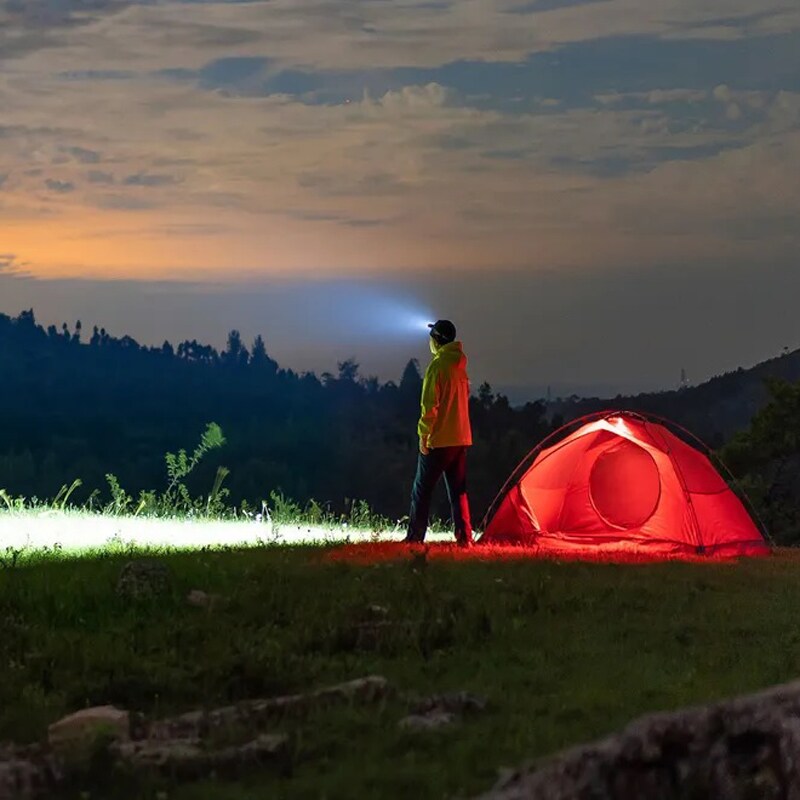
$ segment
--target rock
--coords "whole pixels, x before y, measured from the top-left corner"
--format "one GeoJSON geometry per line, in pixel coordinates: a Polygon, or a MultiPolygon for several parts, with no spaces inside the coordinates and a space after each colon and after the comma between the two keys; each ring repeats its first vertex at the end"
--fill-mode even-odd
{"type": "Polygon", "coordinates": [[[209,594],[201,590],[195,589],[190,591],[186,598],[189,605],[200,608],[205,608],[212,610],[220,605],[222,601],[221,595],[213,594],[209,594]]]}
{"type": "Polygon", "coordinates": [[[195,589],[190,591],[187,597],[188,604],[197,607],[207,607],[209,604],[209,596],[205,591],[195,589]]]}
{"type": "Polygon", "coordinates": [[[181,766],[192,765],[204,757],[202,738],[198,737],[184,738],[155,741],[146,740],[123,743],[114,747],[112,753],[130,767],[149,771],[164,772],[169,772],[177,767],[180,772],[181,766]]]}
{"type": "Polygon", "coordinates": [[[158,597],[168,593],[171,588],[171,574],[167,566],[159,561],[149,560],[135,560],[126,563],[121,570],[118,579],[116,589],[118,595],[130,599],[138,599],[158,597]]]}
{"type": "Polygon", "coordinates": [[[0,747],[0,800],[28,800],[33,798],[50,797],[63,777],[63,771],[57,758],[41,750],[38,746],[20,747],[6,745],[0,747]]]}
{"type": "Polygon", "coordinates": [[[418,701],[412,704],[412,711],[416,714],[427,714],[436,711],[458,714],[484,712],[488,704],[487,698],[462,691],[433,695],[418,701]]]}
{"type": "Polygon", "coordinates": [[[128,742],[114,747],[114,753],[125,766],[133,769],[138,773],[149,772],[180,780],[199,779],[210,774],[223,772],[236,774],[240,769],[274,760],[281,760],[286,756],[288,749],[288,737],[284,735],[261,735],[245,744],[215,749],[207,749],[200,738],[191,738],[160,741],[128,742]]]}
{"type": "Polygon", "coordinates": [[[486,699],[463,691],[432,695],[426,698],[416,700],[411,703],[412,714],[401,720],[399,724],[401,728],[412,730],[433,730],[453,724],[458,718],[467,713],[472,713],[485,710],[487,703],[486,699]]]}
{"type": "Polygon", "coordinates": [[[193,711],[152,723],[146,734],[150,739],[172,739],[182,737],[203,737],[213,730],[243,727],[250,730],[262,728],[286,717],[297,717],[332,705],[355,704],[369,704],[380,702],[392,692],[392,688],[386,678],[379,676],[370,676],[306,693],[271,698],[243,701],[234,706],[228,706],[206,711],[193,711]]]}
{"type": "Polygon", "coordinates": [[[351,704],[370,704],[383,700],[392,693],[392,688],[387,679],[381,676],[369,676],[311,692],[307,694],[293,695],[259,702],[255,701],[252,708],[261,712],[272,711],[281,714],[314,710],[332,705],[351,704]]]}
{"type": "Polygon", "coordinates": [[[571,749],[540,765],[520,768],[497,784],[482,800],[639,800],[681,800],[688,797],[734,800],[795,800],[800,794],[800,681],[743,698],[677,712],[649,715],[634,722],[621,732],[597,742],[571,749]]]}
{"type": "Polygon", "coordinates": [[[452,725],[456,720],[456,714],[448,712],[436,710],[425,714],[416,714],[410,715],[400,720],[399,727],[403,729],[417,732],[435,730],[452,725]]]}
{"type": "Polygon", "coordinates": [[[111,706],[103,706],[84,709],[68,716],[50,725],[48,729],[48,743],[52,751],[72,763],[85,762],[91,758],[98,745],[112,741],[126,741],[130,739],[130,716],[128,712],[111,706]]]}
{"type": "Polygon", "coordinates": [[[273,763],[285,767],[289,760],[289,738],[283,734],[259,733],[258,729],[286,716],[300,715],[333,705],[378,703],[393,691],[389,682],[381,676],[369,676],[303,694],[249,701],[208,711],[194,711],[156,722],[147,722],[142,715],[107,706],[84,709],[53,723],[48,730],[48,745],[17,746],[0,744],[0,800],[31,800],[56,796],[59,789],[78,775],[90,776],[98,746],[103,745],[103,755],[119,766],[137,773],[152,773],[181,780],[188,780],[226,773],[235,775],[251,765],[273,763]],[[226,739],[245,743],[214,747],[215,734],[235,734],[235,739],[226,739]]]}

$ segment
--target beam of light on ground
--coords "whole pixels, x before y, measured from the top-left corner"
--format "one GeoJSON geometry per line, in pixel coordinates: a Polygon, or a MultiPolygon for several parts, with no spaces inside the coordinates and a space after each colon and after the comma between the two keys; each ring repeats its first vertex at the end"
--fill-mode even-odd
{"type": "MultiPolygon", "coordinates": [[[[378,532],[341,526],[326,527],[297,524],[276,524],[271,522],[169,519],[133,517],[119,517],[77,512],[46,511],[0,512],[0,553],[9,550],[35,551],[56,549],[68,555],[111,548],[156,549],[196,549],[210,547],[253,547],[267,545],[295,545],[382,542],[398,542],[404,538],[405,530],[378,532]]],[[[453,541],[453,535],[428,533],[430,541],[453,541]]]]}

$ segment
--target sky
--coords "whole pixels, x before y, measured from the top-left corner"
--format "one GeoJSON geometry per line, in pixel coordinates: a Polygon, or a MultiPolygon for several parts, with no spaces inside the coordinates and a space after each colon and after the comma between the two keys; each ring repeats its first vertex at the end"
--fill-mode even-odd
{"type": "Polygon", "coordinates": [[[150,344],[196,338],[221,347],[230,328],[264,336],[269,352],[285,366],[322,372],[353,356],[365,373],[396,380],[408,358],[426,359],[425,319],[453,318],[470,359],[472,378],[504,389],[611,394],[676,386],[683,368],[693,383],[800,345],[796,306],[800,293],[800,6],[792,0],[456,0],[0,0],[0,312],[13,314],[32,306],[43,323],[80,320],[150,344]]]}

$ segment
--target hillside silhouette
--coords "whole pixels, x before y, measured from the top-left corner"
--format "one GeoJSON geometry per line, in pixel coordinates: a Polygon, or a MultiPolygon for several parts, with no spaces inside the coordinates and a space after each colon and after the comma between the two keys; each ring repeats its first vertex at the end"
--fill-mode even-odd
{"type": "MultiPolygon", "coordinates": [[[[84,483],[72,499],[83,503],[95,493],[108,497],[106,473],[113,473],[130,494],[164,485],[164,452],[193,447],[208,421],[220,424],[228,444],[203,462],[191,479],[201,490],[209,487],[220,464],[232,470],[227,482],[232,503],[256,507],[275,490],[303,504],[313,499],[339,512],[355,500],[366,500],[375,511],[398,520],[406,514],[417,451],[416,427],[421,381],[419,365],[412,359],[396,382],[361,376],[354,361],[341,361],[335,374],[298,373],[280,366],[270,357],[261,336],[247,345],[235,329],[222,352],[195,340],[145,347],[129,336],[116,337],[96,326],[88,335],[81,324],[43,327],[30,309],[14,317],[0,314],[0,409],[5,434],[0,442],[0,487],[17,496],[51,498],[77,477],[84,483]]],[[[511,471],[536,443],[567,420],[608,407],[645,411],[671,418],[717,448],[731,440],[771,398],[764,379],[800,380],[799,350],[748,369],[740,369],[690,389],[605,400],[594,398],[530,403],[516,409],[484,383],[470,402],[475,442],[470,455],[470,489],[474,517],[478,522],[511,471]]],[[[739,473],[750,469],[746,447],[740,445],[739,473]]],[[[442,492],[435,511],[444,515],[447,509],[442,492]]]]}
{"type": "Polygon", "coordinates": [[[770,398],[769,381],[777,379],[793,383],[800,380],[800,349],[770,359],[749,368],[740,368],[717,376],[699,385],[683,389],[616,397],[612,399],[596,398],[571,398],[554,401],[549,406],[550,413],[561,416],[567,421],[611,407],[622,410],[633,410],[665,417],[682,425],[713,448],[719,448],[736,433],[746,428],[758,411],[764,407],[770,398]]]}

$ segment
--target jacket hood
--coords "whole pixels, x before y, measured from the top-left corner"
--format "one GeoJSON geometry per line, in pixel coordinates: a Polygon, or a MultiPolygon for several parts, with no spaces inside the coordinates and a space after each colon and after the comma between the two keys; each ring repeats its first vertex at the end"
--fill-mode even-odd
{"type": "Polygon", "coordinates": [[[466,369],[467,362],[467,358],[463,351],[462,343],[459,341],[455,341],[441,347],[434,357],[441,362],[445,362],[454,369],[466,369]]]}

